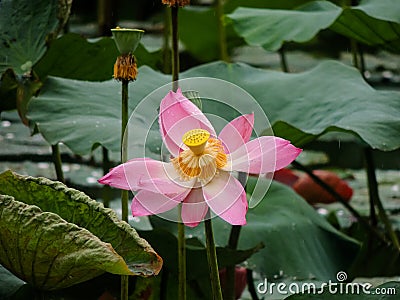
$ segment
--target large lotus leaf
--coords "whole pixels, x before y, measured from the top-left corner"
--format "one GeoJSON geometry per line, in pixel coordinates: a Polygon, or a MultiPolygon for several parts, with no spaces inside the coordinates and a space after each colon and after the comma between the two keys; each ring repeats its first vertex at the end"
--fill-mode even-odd
{"type": "Polygon", "coordinates": [[[227,80],[241,87],[247,91],[258,101],[265,111],[273,127],[275,134],[288,139],[300,146],[324,133],[331,131],[345,131],[355,134],[372,147],[378,149],[387,151],[396,149],[400,147],[400,92],[377,91],[368,85],[356,69],[333,61],[326,61],[309,71],[303,73],[293,74],[264,70],[251,67],[245,64],[236,64],[214,63],[196,67],[184,73],[182,77],[201,76],[214,77],[227,80]]]}
{"type": "MultiPolygon", "coordinates": [[[[274,278],[274,276],[295,277],[299,279],[310,279],[325,280],[334,279],[337,272],[341,270],[347,270],[355,259],[359,248],[359,244],[335,229],[295,192],[286,186],[273,181],[263,200],[255,207],[249,209],[246,217],[247,223],[241,230],[238,249],[244,249],[262,242],[265,247],[247,259],[247,267],[265,275],[269,278],[274,278]]],[[[231,225],[217,217],[212,220],[216,242],[220,246],[227,244],[227,234],[230,230],[231,225]]],[[[154,228],[161,228],[176,233],[176,226],[157,217],[152,217],[151,221],[154,228]]],[[[204,240],[203,226],[192,228],[186,228],[185,233],[189,236],[204,240]]],[[[248,199],[258,179],[254,177],[249,177],[247,184],[248,199]]]]}
{"type": "MultiPolygon", "coordinates": [[[[77,34],[68,33],[53,41],[47,52],[34,68],[40,78],[50,75],[66,78],[93,81],[101,81],[111,79],[113,74],[113,66],[119,53],[112,38],[106,37],[92,41],[85,38],[77,34]]],[[[159,63],[160,57],[160,52],[150,53],[140,44],[135,53],[138,65],[147,65],[155,69],[159,63]]]]}
{"type": "Polygon", "coordinates": [[[354,7],[354,9],[363,11],[370,16],[377,19],[389,21],[397,23],[400,23],[400,8],[398,0],[382,0],[378,1],[374,0],[362,0],[358,6],[354,7]]]}
{"type": "Polygon", "coordinates": [[[71,0],[53,0],[49,1],[33,0],[4,0],[0,2],[0,75],[6,69],[10,67],[14,69],[15,73],[20,75],[30,71],[32,66],[42,57],[46,50],[46,43],[49,35],[56,35],[57,33],[67,20],[72,2],[71,0]]]}
{"type": "Polygon", "coordinates": [[[285,41],[305,42],[311,39],[321,30],[329,27],[341,13],[341,9],[335,5],[327,1],[318,1],[307,4],[299,9],[295,10],[262,9],[254,8],[246,8],[240,7],[226,16],[233,22],[235,30],[245,39],[248,44],[261,46],[266,49],[274,51],[279,49],[285,41]]]}
{"type": "Polygon", "coordinates": [[[400,12],[400,6],[394,1],[382,1],[383,3],[379,1],[367,1],[365,6],[348,7],[343,9],[343,12],[331,27],[331,29],[339,33],[354,39],[362,43],[373,46],[378,46],[390,51],[397,53],[400,53],[400,22],[399,18],[400,12]],[[384,10],[382,5],[386,5],[384,10]],[[371,16],[372,13],[375,17],[371,16]]]}
{"type": "MultiPolygon", "coordinates": [[[[336,62],[325,62],[305,73],[293,74],[263,70],[243,64],[230,64],[216,62],[191,69],[181,74],[181,78],[200,77],[213,77],[223,79],[236,84],[250,93],[264,109],[277,135],[288,139],[300,146],[329,131],[346,131],[354,134],[374,148],[386,151],[400,148],[400,96],[398,92],[390,92],[376,91],[365,82],[357,70],[336,62]]],[[[119,130],[120,132],[120,101],[119,96],[120,86],[117,82],[109,81],[100,83],[77,81],[51,77],[46,83],[41,96],[32,100],[28,110],[28,118],[34,121],[47,141],[52,144],[62,141],[76,154],[89,154],[94,145],[101,144],[113,151],[118,152],[120,143],[119,130]]],[[[129,90],[131,110],[147,94],[170,81],[171,77],[141,66],[137,82],[130,84],[129,90]]],[[[208,105],[207,112],[216,112],[227,120],[233,119],[229,112],[208,105]]],[[[156,110],[156,103],[154,107],[148,107],[148,112],[156,110]]]]}
{"type": "Polygon", "coordinates": [[[317,1],[308,3],[293,10],[283,10],[239,7],[232,14],[228,14],[228,18],[232,20],[235,30],[245,39],[248,44],[261,46],[268,50],[278,50],[285,41],[305,42],[313,38],[320,30],[328,28],[368,45],[380,46],[394,52],[400,52],[400,8],[396,0],[375,1],[369,0],[361,2],[359,6],[341,8],[328,1],[317,1]]]}
{"type": "Polygon", "coordinates": [[[67,222],[54,213],[44,212],[36,206],[15,201],[13,197],[0,195],[0,229],[1,263],[20,278],[30,283],[39,289],[48,290],[64,288],[87,280],[106,272],[128,275],[134,274],[128,268],[123,259],[113,248],[109,243],[103,242],[87,230],[67,222]]]}
{"type": "MultiPolygon", "coordinates": [[[[64,185],[58,182],[54,182],[45,178],[37,178],[18,175],[9,171],[0,174],[0,194],[9,195],[15,198],[15,200],[30,205],[38,206],[42,211],[46,212],[45,216],[49,218],[48,228],[50,229],[54,226],[54,235],[48,236],[48,241],[52,240],[54,244],[60,237],[56,220],[54,216],[48,217],[47,211],[56,214],[67,222],[77,225],[76,230],[80,228],[84,228],[103,242],[111,244],[115,251],[124,259],[127,266],[132,274],[147,276],[157,274],[161,268],[162,260],[145,240],[140,238],[134,229],[124,222],[119,220],[117,216],[113,210],[104,208],[103,205],[91,199],[82,192],[68,188],[64,185]],[[50,225],[54,221],[55,225],[50,225]]],[[[24,235],[22,231],[16,235],[24,235]]],[[[52,269],[49,275],[54,274],[52,269]]],[[[66,225],[66,229],[72,225],[66,225]]],[[[42,248],[45,253],[46,248],[42,248]]]]}

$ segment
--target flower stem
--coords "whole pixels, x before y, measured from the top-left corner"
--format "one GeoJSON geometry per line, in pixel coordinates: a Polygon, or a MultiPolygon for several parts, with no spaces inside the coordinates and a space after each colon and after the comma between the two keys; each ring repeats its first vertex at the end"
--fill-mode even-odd
{"type": "Polygon", "coordinates": [[[254,283],[253,272],[251,269],[247,269],[246,277],[248,288],[249,294],[250,292],[251,298],[253,300],[259,300],[256,289],[254,283]]]}
{"type": "Polygon", "coordinates": [[[172,6],[171,9],[171,21],[172,27],[171,25],[172,35],[172,75],[173,87],[173,91],[176,91],[178,88],[179,70],[180,68],[179,57],[179,51],[178,44],[179,40],[178,25],[178,11],[180,9],[176,6],[172,6]]]}
{"type": "MultiPolygon", "coordinates": [[[[388,217],[384,207],[379,196],[378,185],[376,177],[375,169],[375,165],[373,160],[371,148],[366,148],[364,152],[366,166],[368,185],[369,194],[370,210],[370,219],[373,226],[376,226],[377,221],[376,216],[376,212],[375,207],[376,207],[381,221],[383,222],[386,230],[386,232],[389,236],[392,243],[397,250],[400,251],[400,243],[396,233],[393,229],[391,222],[388,217]]],[[[353,64],[360,72],[363,77],[365,73],[365,63],[362,51],[357,42],[353,39],[351,39],[351,48],[353,56],[353,64]]]]}
{"type": "Polygon", "coordinates": [[[398,251],[400,251],[400,246],[398,238],[395,232],[383,206],[379,196],[377,179],[376,178],[374,161],[373,160],[372,153],[370,148],[366,148],[364,154],[365,152],[365,158],[367,174],[370,201],[377,207],[379,216],[381,220],[384,224],[387,232],[388,233],[393,244],[398,251]]]}
{"type": "Polygon", "coordinates": [[[288,73],[290,72],[288,64],[286,55],[286,51],[284,45],[282,45],[278,52],[279,52],[281,68],[283,72],[288,73]]]}
{"type": "MultiPolygon", "coordinates": [[[[179,205],[178,218],[179,218],[177,226],[178,226],[178,280],[178,299],[182,300],[186,300],[186,256],[185,233],[185,226],[181,219],[181,215],[182,205],[179,205]]],[[[172,77],[173,91],[176,92],[179,86],[179,58],[179,41],[178,22],[178,18],[179,6],[171,6],[171,21],[172,43],[172,77]]]]}
{"type": "MultiPolygon", "coordinates": [[[[122,121],[121,134],[121,163],[125,163],[127,160],[127,146],[128,144],[124,137],[127,137],[127,133],[128,113],[128,86],[129,80],[122,80],[122,113],[121,117],[122,121]]],[[[122,220],[128,222],[128,191],[123,190],[121,194],[122,220]]]]}
{"type": "Polygon", "coordinates": [[[178,214],[180,219],[178,223],[178,272],[179,276],[178,287],[178,299],[182,300],[186,299],[186,256],[185,233],[185,226],[181,218],[182,205],[180,203],[179,207],[179,211],[178,214]]]}
{"type": "Polygon", "coordinates": [[[213,297],[214,300],[223,300],[222,293],[220,283],[218,267],[216,251],[213,232],[212,225],[212,221],[208,212],[206,218],[204,222],[205,226],[206,240],[206,246],[207,256],[210,273],[211,285],[213,297]]]}
{"type": "MultiPolygon", "coordinates": [[[[224,300],[235,300],[235,273],[236,265],[231,265],[226,267],[226,287],[224,290],[224,300]]],[[[231,228],[228,244],[228,248],[235,250],[237,247],[242,226],[238,225],[233,225],[231,228]]],[[[247,177],[246,173],[240,172],[239,173],[238,179],[244,188],[245,186],[247,177]]]]}
{"type": "Polygon", "coordinates": [[[51,145],[53,161],[54,162],[57,179],[59,181],[63,183],[65,183],[64,176],[62,168],[62,162],[60,153],[59,149],[59,145],[58,143],[54,145],[51,145]]]}
{"type": "Polygon", "coordinates": [[[226,37],[226,32],[223,20],[224,16],[224,12],[223,8],[224,0],[216,0],[216,13],[218,25],[219,53],[219,58],[224,61],[227,62],[229,61],[229,57],[227,48],[226,37]]]}
{"type": "MultiPolygon", "coordinates": [[[[121,129],[121,163],[125,163],[127,160],[127,146],[128,144],[126,140],[128,136],[127,134],[128,112],[128,87],[129,81],[123,78],[122,83],[122,99],[121,118],[122,122],[121,129]]],[[[122,220],[128,222],[128,200],[129,194],[127,190],[121,190],[121,202],[122,216],[122,220]]],[[[129,279],[128,275],[121,275],[121,300],[128,300],[129,294],[129,279]]]]}

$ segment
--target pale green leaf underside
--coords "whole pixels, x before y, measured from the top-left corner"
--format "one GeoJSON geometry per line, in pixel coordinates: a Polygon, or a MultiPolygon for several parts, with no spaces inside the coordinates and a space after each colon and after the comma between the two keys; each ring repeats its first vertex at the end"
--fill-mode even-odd
{"type": "Polygon", "coordinates": [[[121,256],[117,254],[110,244],[103,242],[87,230],[67,222],[54,213],[44,212],[36,206],[15,201],[13,197],[0,195],[0,256],[1,264],[10,270],[20,278],[43,290],[51,290],[64,288],[95,277],[105,272],[128,275],[132,274],[121,256]]]}
{"type": "Polygon", "coordinates": [[[240,7],[227,16],[234,22],[234,27],[240,36],[244,37],[247,43],[251,45],[259,45],[268,50],[278,50],[285,41],[305,42],[311,39],[321,30],[329,27],[340,14],[341,9],[330,2],[323,1],[319,1],[306,6],[303,10],[285,10],[269,9],[247,8],[240,7]]]}
{"type": "MultiPolygon", "coordinates": [[[[124,222],[119,220],[114,211],[103,207],[103,205],[91,199],[82,192],[68,188],[64,185],[58,182],[54,182],[45,178],[37,178],[18,175],[9,171],[0,174],[0,194],[7,195],[14,197],[16,201],[22,202],[29,206],[34,205],[38,207],[48,215],[49,212],[53,213],[49,215],[58,215],[62,223],[66,221],[69,224],[74,224],[79,230],[84,229],[97,239],[113,248],[124,261],[127,273],[138,275],[148,276],[156,274],[160,271],[162,264],[162,260],[146,241],[140,238],[134,229],[124,222]]],[[[48,240],[55,240],[59,238],[59,233],[49,236],[48,240]]],[[[48,226],[59,226],[55,217],[51,217],[54,224],[48,224],[48,226]]],[[[21,238],[25,238],[23,232],[20,232],[21,238]]]]}
{"type": "Polygon", "coordinates": [[[346,7],[342,8],[328,1],[316,1],[308,3],[294,10],[285,10],[250,8],[239,7],[232,13],[227,15],[238,34],[244,38],[248,44],[261,46],[267,50],[277,51],[284,42],[306,42],[315,37],[319,31],[328,28],[346,36],[368,45],[380,46],[392,52],[400,52],[400,9],[395,0],[375,1],[361,1],[360,6],[346,7]]]}

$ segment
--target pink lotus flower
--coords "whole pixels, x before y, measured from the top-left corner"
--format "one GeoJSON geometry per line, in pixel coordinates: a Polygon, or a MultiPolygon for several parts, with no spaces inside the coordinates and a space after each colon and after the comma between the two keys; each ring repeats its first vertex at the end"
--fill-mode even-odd
{"type": "Polygon", "coordinates": [[[209,208],[220,217],[232,225],[246,225],[246,214],[248,205],[244,189],[237,179],[231,175],[231,171],[236,171],[250,173],[269,173],[287,166],[299,155],[302,150],[293,146],[289,141],[271,136],[263,136],[250,141],[254,120],[254,114],[243,115],[233,120],[224,127],[218,137],[212,125],[204,114],[178,90],[176,93],[170,91],[160,104],[159,125],[163,141],[173,158],[168,163],[145,158],[139,158],[131,160],[114,168],[98,181],[101,183],[128,190],[138,191],[132,202],[131,208],[133,216],[143,216],[162,213],[172,209],[182,202],[181,217],[185,225],[192,227],[197,226],[205,217],[209,208]]]}

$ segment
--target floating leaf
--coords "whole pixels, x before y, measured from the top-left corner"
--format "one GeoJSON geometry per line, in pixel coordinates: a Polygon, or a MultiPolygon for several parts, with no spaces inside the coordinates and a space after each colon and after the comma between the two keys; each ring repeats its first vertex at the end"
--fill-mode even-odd
{"type": "Polygon", "coordinates": [[[311,39],[321,30],[329,27],[341,13],[341,9],[330,2],[326,1],[320,1],[307,4],[299,9],[295,10],[261,9],[253,8],[244,8],[240,7],[231,14],[226,16],[233,21],[235,30],[243,37],[249,45],[256,45],[261,46],[267,50],[275,51],[279,49],[285,41],[305,42],[311,39]]]}
{"type": "MultiPolygon", "coordinates": [[[[0,194],[13,196],[16,201],[8,201],[6,205],[16,206],[15,210],[20,212],[25,209],[30,213],[27,217],[25,226],[31,226],[28,218],[33,218],[36,214],[41,215],[39,219],[45,227],[43,232],[47,234],[45,239],[41,240],[40,236],[36,236],[35,229],[40,222],[32,229],[33,233],[29,231],[10,231],[8,234],[17,236],[21,241],[15,240],[16,245],[6,244],[11,247],[6,252],[13,255],[9,260],[14,267],[13,271],[23,278],[27,278],[34,284],[47,289],[64,287],[82,281],[98,275],[100,270],[112,272],[112,267],[98,267],[97,272],[89,272],[90,268],[83,272],[81,277],[72,278],[72,282],[67,278],[65,279],[57,272],[58,268],[50,268],[47,275],[41,271],[32,275],[25,270],[21,271],[15,263],[19,261],[32,267],[32,257],[23,255],[18,249],[27,245],[23,240],[37,238],[40,243],[32,244],[33,254],[36,246],[41,248],[41,254],[48,257],[47,266],[55,257],[56,251],[64,251],[63,248],[71,249],[68,255],[73,256],[76,250],[73,245],[69,248],[65,245],[57,245],[61,232],[60,227],[66,232],[71,231],[71,236],[75,232],[87,237],[87,243],[95,243],[91,241],[92,236],[96,243],[100,242],[115,250],[117,255],[122,257],[126,270],[119,274],[133,274],[147,276],[157,274],[161,268],[162,260],[154,251],[147,242],[139,237],[134,229],[124,222],[119,220],[113,210],[104,208],[103,205],[91,199],[83,193],[69,188],[58,182],[54,182],[44,178],[36,178],[14,174],[10,170],[0,174],[0,194]],[[54,274],[55,278],[51,280],[47,278],[54,274]],[[38,281],[39,276],[45,281],[38,281]],[[40,208],[32,208],[33,204],[40,208]],[[43,241],[46,245],[40,245],[43,241]]],[[[121,264],[114,259],[115,266],[122,272],[123,268],[121,264]]],[[[94,257],[88,264],[101,264],[94,257]]],[[[14,217],[9,217],[8,223],[14,217]]],[[[3,212],[2,220],[6,217],[3,212]]],[[[65,274],[66,268],[61,270],[65,274]]],[[[69,235],[64,238],[69,239],[69,235]]],[[[5,246],[3,238],[3,248],[5,246]]]]}
{"type": "Polygon", "coordinates": [[[34,0],[22,0],[18,1],[12,0],[4,0],[0,2],[0,74],[4,72],[7,68],[13,68],[16,74],[20,75],[30,71],[33,65],[42,57],[46,50],[46,45],[47,39],[51,36],[56,36],[59,31],[67,20],[72,2],[71,0],[65,0],[61,1],[57,0],[46,1],[34,0]]]}

